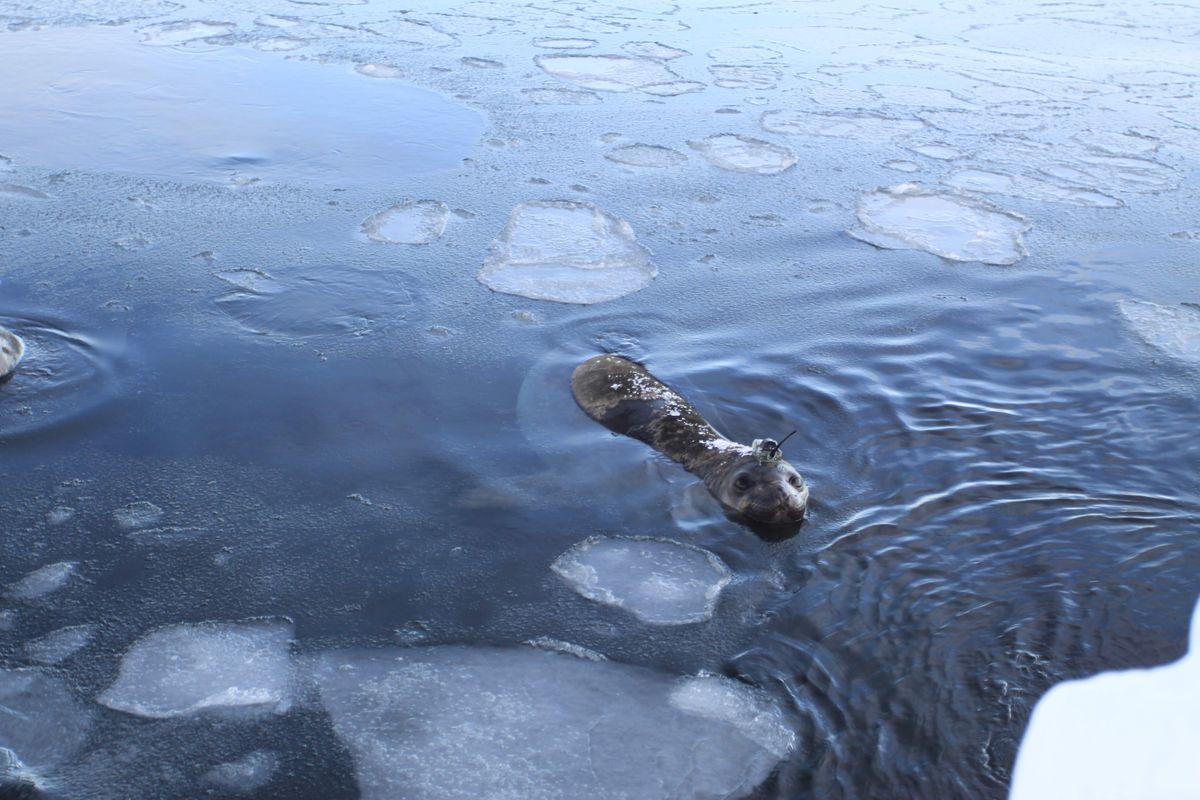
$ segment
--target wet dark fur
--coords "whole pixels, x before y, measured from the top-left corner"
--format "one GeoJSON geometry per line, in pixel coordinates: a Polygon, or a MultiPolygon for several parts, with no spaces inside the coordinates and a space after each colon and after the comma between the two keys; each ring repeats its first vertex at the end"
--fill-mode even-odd
{"type": "Polygon", "coordinates": [[[773,465],[760,465],[748,447],[731,442],[717,432],[692,405],[639,364],[615,355],[600,355],[583,362],[572,374],[572,390],[577,403],[590,417],[611,430],[646,443],[702,479],[712,495],[730,512],[762,524],[798,524],[803,517],[808,491],[796,470],[786,462],[773,465]]]}

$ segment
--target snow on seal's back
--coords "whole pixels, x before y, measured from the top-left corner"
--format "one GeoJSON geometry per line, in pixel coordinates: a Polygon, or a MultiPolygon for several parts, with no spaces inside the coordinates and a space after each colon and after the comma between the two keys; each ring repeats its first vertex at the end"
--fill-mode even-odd
{"type": "Polygon", "coordinates": [[[503,231],[493,243],[477,279],[495,291],[531,298],[565,303],[588,304],[611,300],[644,288],[657,274],[657,269],[649,259],[649,251],[638,243],[628,223],[589,203],[563,200],[525,202],[514,208],[503,231]]]}

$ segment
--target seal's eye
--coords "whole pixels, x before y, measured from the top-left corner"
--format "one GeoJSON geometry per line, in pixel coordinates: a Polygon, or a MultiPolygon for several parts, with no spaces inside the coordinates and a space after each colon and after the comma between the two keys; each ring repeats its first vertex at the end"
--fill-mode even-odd
{"type": "Polygon", "coordinates": [[[739,491],[744,491],[750,487],[750,480],[746,475],[741,475],[734,481],[734,488],[739,491]]]}
{"type": "Polygon", "coordinates": [[[793,475],[789,477],[789,483],[793,486],[798,488],[802,486],[802,481],[798,475],[793,475]]]}

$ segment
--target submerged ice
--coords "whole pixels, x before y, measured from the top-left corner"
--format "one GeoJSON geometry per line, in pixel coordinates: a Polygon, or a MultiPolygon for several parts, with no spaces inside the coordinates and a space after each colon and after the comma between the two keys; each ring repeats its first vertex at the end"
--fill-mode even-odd
{"type": "Polygon", "coordinates": [[[1172,357],[1195,364],[1200,364],[1200,308],[1193,305],[1167,306],[1145,301],[1127,299],[1119,301],[1118,308],[1125,321],[1142,339],[1172,357]]]}
{"type": "Polygon", "coordinates": [[[567,800],[584,797],[637,800],[745,797],[791,749],[791,738],[783,715],[749,687],[724,678],[705,678],[702,688],[646,668],[525,648],[436,647],[326,653],[313,661],[313,676],[337,734],[351,751],[363,800],[403,797],[412,800],[567,800]]]}
{"type": "Polygon", "coordinates": [[[495,291],[531,298],[567,303],[588,304],[611,300],[646,287],[658,272],[646,249],[640,245],[628,223],[589,203],[559,200],[525,202],[514,208],[503,231],[495,240],[478,276],[480,281],[495,291]]]}
{"type": "Polygon", "coordinates": [[[77,562],[57,562],[42,567],[28,574],[18,581],[10,586],[6,594],[10,598],[20,600],[35,600],[63,588],[76,571],[78,566],[77,562]]]}
{"type": "Polygon", "coordinates": [[[251,620],[243,622],[212,622],[173,625],[156,630],[135,643],[123,657],[116,681],[96,699],[110,708],[144,717],[167,718],[208,710],[246,709],[269,712],[283,711],[291,704],[292,674],[289,658],[292,624],[282,620],[251,620]]]}
{"type": "Polygon", "coordinates": [[[1031,227],[1024,218],[990,204],[958,193],[926,188],[915,184],[901,184],[867,191],[860,196],[857,213],[859,226],[848,231],[851,236],[882,248],[922,250],[951,260],[1003,265],[1015,263],[1027,254],[1021,235],[1031,227]]]}
{"type": "Polygon", "coordinates": [[[39,776],[70,759],[85,743],[91,721],[91,713],[75,700],[63,681],[38,669],[0,669],[0,795],[3,795],[6,780],[23,780],[37,785],[39,776]]]}
{"type": "Polygon", "coordinates": [[[673,625],[701,622],[711,618],[721,592],[731,579],[729,568],[714,554],[696,547],[662,539],[631,537],[592,537],[565,552],[552,565],[552,569],[585,598],[627,610],[645,623],[673,625]]]}

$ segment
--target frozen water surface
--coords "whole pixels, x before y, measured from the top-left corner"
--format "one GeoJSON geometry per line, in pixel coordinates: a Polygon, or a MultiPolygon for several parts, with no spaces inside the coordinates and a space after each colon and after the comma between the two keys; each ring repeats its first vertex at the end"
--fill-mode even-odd
{"type": "Polygon", "coordinates": [[[536,56],[536,63],[550,75],[573,82],[587,89],[614,92],[625,92],[656,84],[666,84],[676,82],[680,77],[657,60],[613,55],[578,56],[570,55],[536,56]]]}
{"type": "Polygon", "coordinates": [[[699,697],[668,674],[610,661],[597,662],[531,649],[443,647],[330,652],[314,659],[313,674],[339,737],[352,752],[363,800],[401,797],[423,800],[489,797],[499,799],[543,800],[577,798],[736,798],[749,794],[789,750],[778,747],[786,741],[786,721],[748,688],[727,680],[722,697],[699,697]],[[773,714],[778,733],[772,737],[765,717],[773,714]]]}
{"type": "Polygon", "coordinates": [[[1126,322],[1142,339],[1171,356],[1195,364],[1200,364],[1200,308],[1193,304],[1183,304],[1176,306],[1166,306],[1145,301],[1126,299],[1118,303],[1119,311],[1126,322]]]}
{"type": "Polygon", "coordinates": [[[530,201],[514,208],[503,231],[493,243],[478,277],[480,281],[495,291],[537,299],[567,303],[588,304],[612,300],[646,287],[658,272],[646,249],[640,245],[628,223],[591,204],[573,201],[530,201]]]}
{"type": "Polygon", "coordinates": [[[860,226],[849,231],[852,236],[887,249],[919,249],[956,261],[978,261],[989,264],[1005,265],[1017,262],[1027,254],[1021,237],[1031,225],[1020,216],[964,195],[924,188],[914,184],[903,184],[866,192],[860,197],[857,214],[860,226]]]}
{"type": "Polygon", "coordinates": [[[92,713],[76,700],[62,680],[38,669],[0,669],[0,795],[4,794],[7,778],[23,778],[36,785],[41,784],[45,776],[76,754],[86,741],[91,723],[92,713]]]}
{"type": "Polygon", "coordinates": [[[202,712],[244,709],[252,711],[279,712],[290,706],[293,686],[289,649],[293,633],[291,624],[284,621],[254,620],[245,622],[181,624],[158,629],[136,642],[121,659],[120,671],[114,683],[96,698],[109,708],[144,717],[165,718],[202,712]]]}
{"type": "Polygon", "coordinates": [[[533,102],[540,105],[591,105],[603,102],[601,97],[593,92],[576,90],[547,88],[533,88],[523,90],[524,95],[533,102]]]}
{"type": "Polygon", "coordinates": [[[449,215],[449,208],[437,200],[403,201],[369,217],[362,224],[362,230],[372,241],[409,244],[426,244],[435,240],[443,234],[449,215]]]}
{"type": "Polygon", "coordinates": [[[687,162],[687,156],[673,149],[657,145],[634,144],[617,148],[605,154],[606,158],[618,163],[634,166],[662,168],[676,167],[687,162]]]}
{"type": "Polygon", "coordinates": [[[730,570],[714,554],[696,547],[662,539],[627,537],[593,537],[568,550],[553,563],[552,569],[582,595],[591,600],[625,609],[644,622],[662,625],[678,625],[705,621],[711,618],[722,590],[731,580],[730,570]]]}
{"type": "Polygon", "coordinates": [[[797,164],[798,156],[789,148],[752,137],[736,134],[719,134],[696,141],[689,141],[689,145],[715,166],[731,171],[762,175],[775,175],[797,164]]]}
{"type": "Polygon", "coordinates": [[[25,644],[25,652],[31,660],[43,664],[52,665],[64,660],[85,647],[91,640],[94,634],[94,627],[90,625],[80,625],[58,629],[25,644]]]}
{"type": "Polygon", "coordinates": [[[78,566],[77,562],[57,562],[40,567],[9,586],[6,593],[7,597],[18,600],[35,600],[60,590],[66,586],[72,575],[76,573],[78,566]]]}

